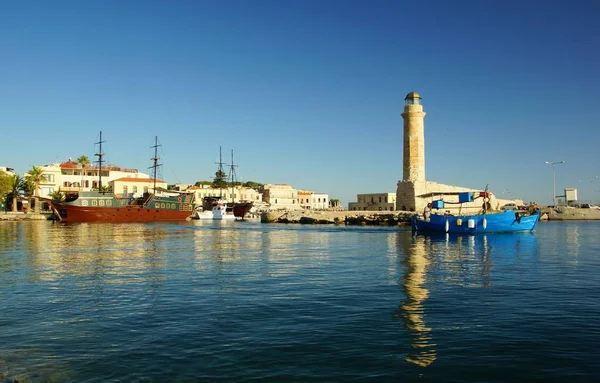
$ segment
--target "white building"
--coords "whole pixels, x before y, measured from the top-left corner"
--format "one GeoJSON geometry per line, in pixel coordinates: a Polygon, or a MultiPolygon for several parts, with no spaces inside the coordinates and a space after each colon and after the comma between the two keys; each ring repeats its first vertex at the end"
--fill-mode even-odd
{"type": "Polygon", "coordinates": [[[117,198],[134,198],[141,197],[144,193],[163,194],[162,191],[167,189],[167,182],[160,180],[156,180],[156,185],[153,178],[148,178],[122,177],[108,182],[117,198]],[[156,186],[156,192],[154,191],[156,186]]]}
{"type": "Polygon", "coordinates": [[[328,194],[320,193],[312,193],[311,198],[311,208],[314,209],[321,209],[319,210],[328,209],[329,207],[329,198],[328,194]]]}
{"type": "Polygon", "coordinates": [[[266,184],[264,187],[263,200],[270,205],[270,209],[275,210],[281,209],[298,210],[302,207],[297,203],[298,197],[298,191],[287,184],[266,184]]]}
{"type": "Polygon", "coordinates": [[[249,202],[260,203],[263,199],[263,193],[251,188],[239,186],[231,188],[214,188],[209,185],[201,185],[199,186],[191,186],[186,190],[194,193],[196,204],[201,205],[205,197],[219,197],[227,201],[234,202],[249,202]]]}
{"type": "MultiPolygon", "coordinates": [[[[45,179],[40,185],[40,197],[47,197],[55,191],[68,192],[88,191],[97,188],[99,184],[99,167],[90,165],[84,167],[74,161],[70,160],[63,163],[56,163],[40,166],[43,172],[45,179]]],[[[120,178],[134,178],[149,179],[150,175],[139,172],[135,169],[131,169],[112,166],[102,166],[102,185],[108,185],[113,181],[120,178]]]]}
{"type": "Polygon", "coordinates": [[[3,172],[9,175],[15,175],[14,169],[8,167],[0,166],[0,172],[3,172]]]}
{"type": "Polygon", "coordinates": [[[312,191],[304,190],[297,190],[297,204],[300,208],[309,210],[320,209],[329,209],[329,198],[328,194],[320,193],[316,193],[312,191]]]}

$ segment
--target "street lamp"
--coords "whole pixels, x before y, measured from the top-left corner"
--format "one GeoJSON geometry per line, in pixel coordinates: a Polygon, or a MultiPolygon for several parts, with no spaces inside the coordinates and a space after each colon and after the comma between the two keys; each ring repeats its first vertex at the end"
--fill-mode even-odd
{"type": "Polygon", "coordinates": [[[552,165],[553,171],[553,205],[556,206],[556,170],[555,165],[565,163],[565,161],[555,161],[553,162],[549,161],[545,161],[546,164],[552,165]]]}

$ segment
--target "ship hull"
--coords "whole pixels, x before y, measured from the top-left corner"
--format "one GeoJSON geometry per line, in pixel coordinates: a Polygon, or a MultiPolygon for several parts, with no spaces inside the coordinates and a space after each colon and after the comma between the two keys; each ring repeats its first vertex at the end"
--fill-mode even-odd
{"type": "Polygon", "coordinates": [[[51,204],[58,219],[63,222],[109,222],[113,223],[128,222],[182,221],[188,219],[192,215],[193,195],[183,195],[175,197],[157,197],[148,194],[140,198],[129,200],[117,199],[113,194],[93,192],[82,192],[75,198],[65,202],[59,202],[43,199],[51,204]]]}
{"type": "Polygon", "coordinates": [[[117,208],[107,207],[86,207],[55,204],[55,207],[59,214],[61,222],[106,222],[117,223],[136,222],[177,221],[185,220],[191,215],[191,211],[182,211],[161,209],[149,208],[141,206],[121,207],[117,208]]]}
{"type": "Polygon", "coordinates": [[[238,218],[243,219],[248,212],[250,211],[253,206],[252,202],[242,202],[240,203],[235,203],[233,206],[233,213],[236,218],[238,218]]]}
{"type": "Polygon", "coordinates": [[[538,210],[530,215],[525,213],[509,211],[489,214],[470,215],[460,216],[449,216],[437,214],[431,214],[430,219],[426,220],[416,216],[411,217],[412,230],[416,232],[467,233],[471,234],[498,233],[530,231],[534,230],[539,219],[540,212],[538,210]]]}

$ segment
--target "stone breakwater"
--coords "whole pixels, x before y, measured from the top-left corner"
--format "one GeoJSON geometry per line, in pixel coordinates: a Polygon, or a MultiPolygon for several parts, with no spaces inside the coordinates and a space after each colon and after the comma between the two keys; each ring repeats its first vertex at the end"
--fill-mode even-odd
{"type": "Polygon", "coordinates": [[[312,224],[335,224],[358,225],[385,225],[389,226],[406,225],[410,225],[410,217],[414,212],[352,211],[323,211],[296,210],[292,211],[278,211],[266,212],[261,214],[261,222],[266,223],[289,223],[312,224]]]}
{"type": "Polygon", "coordinates": [[[600,209],[592,208],[581,208],[561,207],[557,207],[557,208],[549,210],[548,215],[548,220],[600,220],[600,209]]]}

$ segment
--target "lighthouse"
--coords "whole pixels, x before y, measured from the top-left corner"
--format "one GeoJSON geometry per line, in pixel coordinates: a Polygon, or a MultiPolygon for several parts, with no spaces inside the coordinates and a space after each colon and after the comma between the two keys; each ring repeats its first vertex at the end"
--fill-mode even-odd
{"type": "Polygon", "coordinates": [[[406,95],[405,100],[404,112],[401,115],[404,121],[403,163],[403,181],[408,181],[412,182],[425,181],[425,148],[424,125],[424,118],[426,114],[423,109],[421,96],[416,92],[411,92],[406,95]]]}

